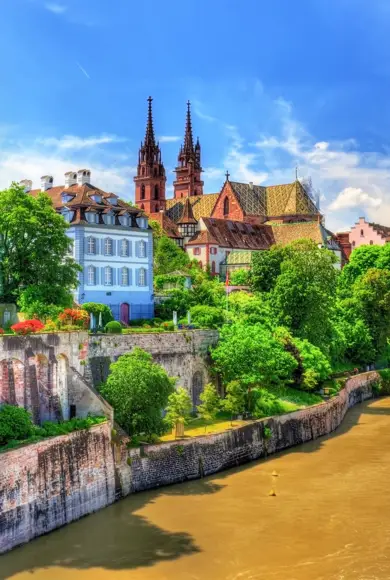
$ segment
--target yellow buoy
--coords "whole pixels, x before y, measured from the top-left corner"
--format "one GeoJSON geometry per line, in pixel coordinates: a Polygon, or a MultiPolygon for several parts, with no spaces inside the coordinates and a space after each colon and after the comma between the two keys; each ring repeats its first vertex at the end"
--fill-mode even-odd
{"type": "Polygon", "coordinates": [[[278,477],[279,475],[275,470],[272,472],[272,476],[274,477],[278,477]]]}
{"type": "Polygon", "coordinates": [[[276,496],[276,494],[275,490],[270,490],[269,494],[267,495],[272,496],[276,496]]]}

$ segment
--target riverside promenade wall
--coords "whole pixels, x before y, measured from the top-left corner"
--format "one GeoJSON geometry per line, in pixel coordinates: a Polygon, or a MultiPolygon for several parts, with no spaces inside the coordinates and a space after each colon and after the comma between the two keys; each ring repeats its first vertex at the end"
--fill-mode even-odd
{"type": "Polygon", "coordinates": [[[349,408],[373,396],[372,384],[379,379],[376,371],[351,377],[337,397],[318,405],[289,414],[253,422],[222,433],[164,444],[144,446],[140,449],[128,449],[125,440],[112,442],[110,422],[95,426],[88,430],[49,439],[0,454],[0,553],[102,508],[131,493],[206,476],[257,459],[330,433],[340,425],[349,408]],[[269,428],[271,436],[267,437],[265,427],[269,428]]]}

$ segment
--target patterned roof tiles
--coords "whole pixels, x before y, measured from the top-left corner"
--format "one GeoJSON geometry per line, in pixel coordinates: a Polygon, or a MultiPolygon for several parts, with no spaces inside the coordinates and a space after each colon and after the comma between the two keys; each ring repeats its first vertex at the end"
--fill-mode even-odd
{"type": "MultiPolygon", "coordinates": [[[[194,216],[197,221],[202,217],[209,217],[212,213],[216,202],[219,196],[219,193],[213,193],[197,196],[190,196],[189,198],[192,208],[194,216]]],[[[176,223],[181,218],[185,201],[188,198],[178,199],[175,198],[166,200],[166,213],[171,220],[176,223]]]]}

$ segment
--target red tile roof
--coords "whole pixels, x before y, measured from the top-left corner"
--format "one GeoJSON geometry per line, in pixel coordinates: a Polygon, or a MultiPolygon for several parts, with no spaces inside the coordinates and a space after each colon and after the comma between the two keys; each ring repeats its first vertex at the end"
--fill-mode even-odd
{"type": "Polygon", "coordinates": [[[273,234],[272,227],[261,225],[254,225],[243,222],[230,220],[211,218],[202,218],[207,229],[199,232],[192,237],[188,244],[193,245],[207,243],[212,243],[217,244],[222,247],[229,247],[237,249],[246,249],[259,250],[268,249],[275,241],[273,234]]]}
{"type": "Polygon", "coordinates": [[[159,223],[161,227],[168,237],[173,238],[180,238],[182,237],[176,225],[167,215],[162,212],[149,213],[149,219],[155,221],[159,223]]]}

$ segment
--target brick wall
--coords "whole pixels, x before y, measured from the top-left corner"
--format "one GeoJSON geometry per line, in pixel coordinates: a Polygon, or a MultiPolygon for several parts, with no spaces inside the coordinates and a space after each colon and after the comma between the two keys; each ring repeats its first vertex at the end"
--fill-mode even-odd
{"type": "Polygon", "coordinates": [[[215,206],[211,217],[221,219],[228,219],[233,220],[242,221],[244,217],[243,211],[238,203],[231,186],[229,182],[225,182],[222,193],[217,202],[215,206]],[[229,214],[224,216],[224,202],[227,197],[229,201],[229,214]]]}

